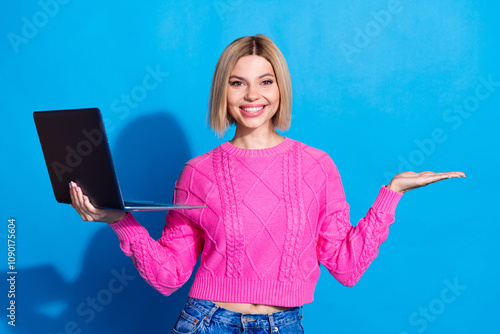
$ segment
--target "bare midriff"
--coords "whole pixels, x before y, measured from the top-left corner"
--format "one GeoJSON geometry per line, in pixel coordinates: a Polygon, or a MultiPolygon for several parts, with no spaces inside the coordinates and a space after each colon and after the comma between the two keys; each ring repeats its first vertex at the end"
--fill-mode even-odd
{"type": "Polygon", "coordinates": [[[251,314],[262,314],[273,313],[281,311],[288,309],[287,307],[274,306],[270,305],[254,304],[242,303],[218,302],[214,301],[217,305],[221,307],[229,310],[235,312],[251,314]]]}

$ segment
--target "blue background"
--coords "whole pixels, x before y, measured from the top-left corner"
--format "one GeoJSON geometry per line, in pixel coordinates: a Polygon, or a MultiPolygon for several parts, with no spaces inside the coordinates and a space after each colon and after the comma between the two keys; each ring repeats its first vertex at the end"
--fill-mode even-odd
{"type": "MultiPolygon", "coordinates": [[[[396,221],[376,260],[354,288],[344,288],[324,268],[315,293],[315,302],[304,307],[304,327],[310,333],[498,333],[498,273],[498,196],[500,155],[498,137],[500,86],[498,3],[463,0],[423,1],[254,1],[247,0],[114,2],[66,0],[23,1],[3,1],[0,17],[0,111],[1,155],[0,304],[0,331],[12,333],[118,333],[169,332],[185,301],[189,284],[167,299],[146,284],[120,250],[114,232],[104,224],[83,222],[69,206],[55,203],[32,116],[32,111],[99,106],[105,118],[109,139],[123,191],[129,197],[166,201],[171,199],[174,182],[185,162],[231,138],[231,131],[220,139],[207,128],[205,116],[210,82],[217,59],[225,46],[238,37],[263,33],[275,40],[287,59],[293,82],[294,99],[292,127],[285,135],[329,152],[341,173],[354,225],[367,211],[382,184],[402,170],[464,171],[468,178],[449,180],[404,194],[396,213],[396,221]],[[16,218],[16,306],[16,328],[7,325],[7,219],[16,218]],[[148,76],[152,70],[159,73],[154,81],[148,76]]],[[[165,212],[136,214],[154,238],[160,236],[165,212]]]]}

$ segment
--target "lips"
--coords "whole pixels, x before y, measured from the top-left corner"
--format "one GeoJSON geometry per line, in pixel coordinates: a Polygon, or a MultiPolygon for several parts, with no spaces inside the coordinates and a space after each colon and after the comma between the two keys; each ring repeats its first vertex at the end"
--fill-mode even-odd
{"type": "Polygon", "coordinates": [[[243,115],[247,117],[257,117],[261,115],[267,108],[267,105],[243,105],[239,107],[239,108],[243,115]]]}

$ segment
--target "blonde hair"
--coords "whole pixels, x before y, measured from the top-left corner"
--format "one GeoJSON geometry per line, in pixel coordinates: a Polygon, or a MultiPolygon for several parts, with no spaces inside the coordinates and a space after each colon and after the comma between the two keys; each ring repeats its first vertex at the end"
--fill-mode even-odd
{"type": "Polygon", "coordinates": [[[292,103],[292,92],[291,79],[287,64],[285,59],[281,52],[271,39],[265,35],[257,34],[259,35],[242,37],[235,40],[227,46],[221,55],[217,63],[214,73],[211,86],[208,109],[208,118],[210,127],[219,135],[223,135],[227,128],[234,123],[234,119],[230,115],[227,110],[227,90],[229,82],[229,76],[239,59],[245,56],[252,55],[256,55],[264,57],[272,66],[274,71],[280,95],[279,107],[272,119],[273,126],[281,130],[286,130],[290,127],[292,103]]]}

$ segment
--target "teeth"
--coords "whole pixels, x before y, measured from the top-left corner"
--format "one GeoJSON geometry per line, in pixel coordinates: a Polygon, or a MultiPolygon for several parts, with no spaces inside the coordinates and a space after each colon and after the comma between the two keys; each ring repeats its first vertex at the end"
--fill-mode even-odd
{"type": "Polygon", "coordinates": [[[258,111],[263,109],[265,107],[263,106],[261,107],[245,108],[241,108],[245,111],[250,113],[254,113],[258,111]]]}

